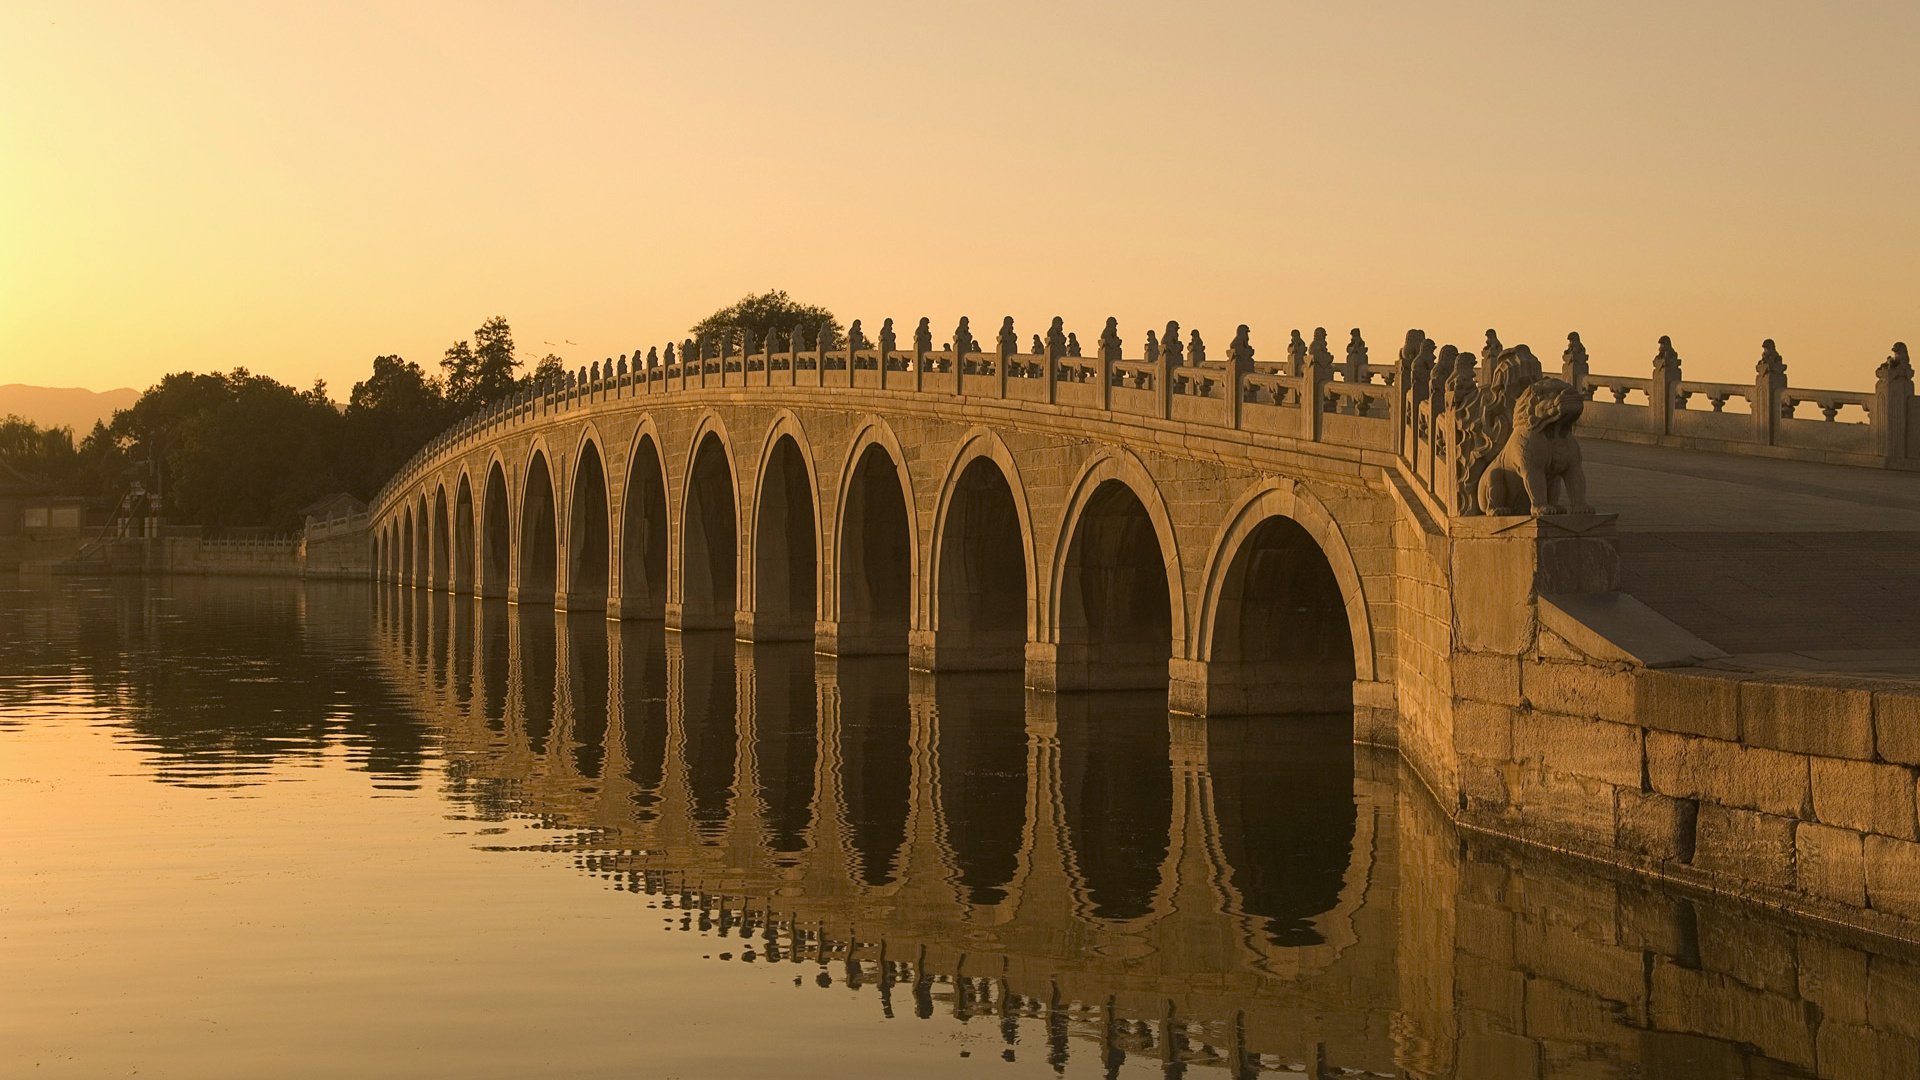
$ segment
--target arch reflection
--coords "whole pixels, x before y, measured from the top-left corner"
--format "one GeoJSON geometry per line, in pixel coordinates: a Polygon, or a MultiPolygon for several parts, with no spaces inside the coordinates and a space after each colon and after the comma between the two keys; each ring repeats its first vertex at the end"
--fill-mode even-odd
{"type": "Polygon", "coordinates": [[[734,789],[737,728],[735,644],[730,633],[688,632],[677,635],[681,653],[681,748],[692,805],[691,814],[694,826],[705,843],[716,843],[725,830],[734,789]]]}
{"type": "Polygon", "coordinates": [[[769,845],[775,853],[788,854],[805,850],[812,821],[818,751],[818,710],[815,659],[810,643],[761,643],[752,648],[754,699],[754,747],[756,787],[769,845]]]}
{"type": "Polygon", "coordinates": [[[1025,693],[1020,671],[946,674],[932,681],[936,735],[935,758],[942,836],[953,863],[955,882],[967,903],[989,906],[1007,899],[1007,887],[1017,873],[1025,841],[1029,778],[1025,693]]]}
{"type": "Polygon", "coordinates": [[[1123,921],[1141,919],[1154,913],[1169,842],[1173,795],[1166,702],[1161,694],[1131,692],[1065,695],[1057,703],[1061,797],[1071,860],[1093,917],[1123,921]]]}
{"type": "Polygon", "coordinates": [[[839,692],[841,785],[846,823],[854,851],[857,878],[867,886],[880,887],[894,882],[897,858],[906,839],[911,797],[911,724],[908,703],[908,669],[900,656],[840,657],[835,662],[835,676],[839,692]]]}

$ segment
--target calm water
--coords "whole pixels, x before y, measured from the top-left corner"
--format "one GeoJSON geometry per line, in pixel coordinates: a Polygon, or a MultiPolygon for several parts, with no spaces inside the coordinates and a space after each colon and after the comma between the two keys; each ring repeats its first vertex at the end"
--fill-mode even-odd
{"type": "Polygon", "coordinates": [[[1168,716],[1150,697],[1026,695],[1017,676],[925,677],[891,660],[837,661],[794,649],[367,587],[217,581],[0,583],[0,1077],[1254,1076],[1920,1076],[1920,963],[1737,908],[1661,891],[1455,834],[1393,757],[1352,747],[1341,717],[1203,722],[1168,716]]]}

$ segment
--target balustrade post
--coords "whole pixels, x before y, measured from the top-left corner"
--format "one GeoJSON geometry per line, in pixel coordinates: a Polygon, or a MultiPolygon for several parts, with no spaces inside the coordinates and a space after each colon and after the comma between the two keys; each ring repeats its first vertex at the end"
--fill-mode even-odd
{"type": "Polygon", "coordinates": [[[1321,441],[1326,397],[1326,384],[1331,381],[1332,372],[1327,367],[1317,363],[1304,364],[1301,403],[1302,417],[1301,438],[1316,442],[1321,441]]]}
{"type": "Polygon", "coordinates": [[[1169,353],[1163,350],[1153,358],[1156,402],[1156,416],[1163,418],[1171,418],[1174,386],[1174,364],[1169,353]]]}
{"type": "Polygon", "coordinates": [[[1785,361],[1776,350],[1773,339],[1766,339],[1763,343],[1761,356],[1756,365],[1755,391],[1752,404],[1756,441],[1763,445],[1772,445],[1776,442],[1779,423],[1785,408],[1787,381],[1785,361]]]}
{"type": "Polygon", "coordinates": [[[923,385],[926,350],[925,345],[920,341],[916,339],[912,354],[912,388],[915,393],[921,392],[923,385]]]}
{"type": "Polygon", "coordinates": [[[1895,343],[1892,353],[1877,371],[1874,404],[1869,418],[1875,442],[1876,452],[1890,459],[1901,459],[1909,456],[1910,425],[1915,395],[1914,375],[1905,343],[1895,343]]]}
{"type": "Polygon", "coordinates": [[[1667,335],[1659,338],[1659,347],[1654,360],[1648,391],[1650,408],[1653,412],[1653,431],[1663,435],[1672,434],[1674,429],[1674,413],[1680,401],[1681,360],[1667,335]]]}

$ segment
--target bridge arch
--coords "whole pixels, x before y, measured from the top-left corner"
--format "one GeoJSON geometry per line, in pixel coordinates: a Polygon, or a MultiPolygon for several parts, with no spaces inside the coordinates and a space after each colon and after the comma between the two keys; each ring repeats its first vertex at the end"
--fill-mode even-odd
{"type": "Polygon", "coordinates": [[[448,591],[451,583],[451,559],[450,554],[451,532],[448,499],[444,483],[436,486],[433,498],[432,523],[431,570],[430,587],[437,591],[448,591]]]}
{"type": "Polygon", "coordinates": [[[429,506],[424,489],[414,499],[416,513],[411,517],[414,534],[413,563],[410,569],[412,585],[419,588],[431,587],[430,570],[430,559],[431,555],[429,506]]]}
{"type": "Polygon", "coordinates": [[[655,619],[663,618],[669,590],[667,584],[669,507],[667,478],[658,428],[650,415],[644,416],[634,432],[627,457],[627,471],[620,502],[620,617],[655,619]]]}
{"type": "Polygon", "coordinates": [[[934,645],[931,667],[968,670],[1017,669],[1023,666],[1025,642],[1037,638],[1037,569],[1030,504],[1017,461],[1001,439],[987,428],[976,427],[967,433],[945,472],[935,506],[929,562],[932,573],[918,582],[934,645]]]}
{"type": "Polygon", "coordinates": [[[1160,688],[1168,685],[1173,660],[1184,655],[1188,636],[1183,571],[1170,513],[1152,476],[1138,458],[1124,449],[1110,448],[1099,452],[1085,464],[1071,487],[1057,539],[1048,594],[1048,641],[1054,645],[1054,685],[1059,690],[1160,688]]]}
{"type": "Polygon", "coordinates": [[[783,409],[776,415],[763,443],[746,534],[751,544],[751,557],[747,560],[748,592],[744,608],[751,613],[755,640],[814,640],[821,584],[819,489],[814,451],[803,427],[792,410],[783,409]]]}
{"type": "Polygon", "coordinates": [[[885,420],[869,414],[855,434],[842,466],[836,508],[834,559],[836,651],[844,655],[906,652],[910,629],[920,625],[913,583],[920,578],[917,506],[907,460],[898,438],[885,420]]]}
{"type": "Polygon", "coordinates": [[[1351,712],[1353,681],[1375,678],[1371,622],[1361,577],[1343,533],[1333,515],[1310,491],[1293,481],[1281,478],[1256,484],[1235,500],[1209,553],[1199,599],[1198,631],[1190,645],[1194,657],[1205,665],[1182,681],[1204,680],[1204,699],[1175,704],[1214,715],[1235,712],[1351,712]]]}
{"type": "Polygon", "coordinates": [[[475,579],[474,554],[475,524],[474,500],[469,472],[463,465],[456,486],[452,532],[452,591],[459,594],[470,594],[474,591],[475,579]]]}
{"type": "Polygon", "coordinates": [[[600,449],[601,435],[591,423],[585,427],[575,453],[566,521],[567,592],[564,605],[570,610],[606,610],[608,600],[613,539],[611,525],[609,481],[600,449]]]}
{"type": "Polygon", "coordinates": [[[687,452],[687,467],[682,498],[680,557],[680,626],[685,629],[732,628],[737,604],[738,560],[738,494],[733,444],[718,414],[710,410],[699,421],[687,452]]]}
{"type": "Polygon", "coordinates": [[[547,451],[542,443],[537,442],[529,458],[522,482],[518,571],[512,597],[519,604],[549,604],[554,600],[558,578],[558,525],[553,486],[547,451]]]}
{"type": "Polygon", "coordinates": [[[479,596],[490,598],[507,597],[512,575],[512,511],[505,463],[497,453],[488,458],[486,485],[481,499],[480,554],[478,577],[479,596]]]}

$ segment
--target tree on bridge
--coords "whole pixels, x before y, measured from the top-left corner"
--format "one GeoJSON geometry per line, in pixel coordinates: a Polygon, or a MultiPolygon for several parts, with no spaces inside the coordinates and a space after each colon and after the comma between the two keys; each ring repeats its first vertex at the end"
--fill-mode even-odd
{"type": "Polygon", "coordinates": [[[785,290],[771,290],[764,293],[747,295],[735,303],[721,308],[694,325],[688,333],[697,342],[709,334],[718,335],[730,328],[745,332],[745,339],[757,347],[771,330],[778,346],[793,347],[791,339],[797,326],[807,347],[814,347],[818,328],[824,324],[830,335],[828,347],[837,346],[844,340],[840,321],[824,307],[796,302],[785,290]]]}

